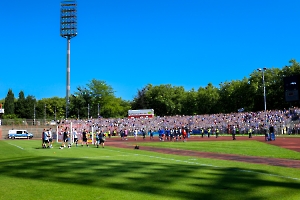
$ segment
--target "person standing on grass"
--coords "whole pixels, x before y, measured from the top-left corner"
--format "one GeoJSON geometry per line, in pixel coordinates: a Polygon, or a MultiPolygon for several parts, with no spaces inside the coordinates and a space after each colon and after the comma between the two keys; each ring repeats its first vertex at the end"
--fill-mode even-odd
{"type": "Polygon", "coordinates": [[[46,131],[47,130],[43,129],[42,135],[41,139],[42,137],[42,148],[45,148],[45,137],[44,139],[46,132],[46,131]]]}
{"type": "Polygon", "coordinates": [[[43,134],[44,140],[43,148],[45,148],[49,147],[49,145],[48,134],[46,130],[45,130],[43,134]]]}
{"type": "Polygon", "coordinates": [[[97,130],[96,133],[95,137],[96,135],[96,143],[95,143],[97,147],[98,148],[100,141],[99,136],[100,138],[100,134],[102,130],[100,131],[97,130]]]}
{"type": "Polygon", "coordinates": [[[68,140],[69,136],[69,133],[67,127],[66,127],[63,133],[63,142],[61,147],[66,147],[65,143],[67,143],[69,139],[68,140]]]}
{"type": "Polygon", "coordinates": [[[78,145],[78,137],[76,127],[73,132],[74,144],[75,142],[77,148],[78,145]]]}
{"type": "Polygon", "coordinates": [[[52,148],[53,138],[52,133],[52,129],[51,127],[48,131],[48,137],[49,143],[49,147],[52,148]]]}
{"type": "Polygon", "coordinates": [[[98,136],[99,143],[98,142],[97,145],[97,149],[99,146],[99,144],[102,146],[102,148],[104,148],[105,140],[106,135],[101,131],[100,132],[98,136]]]}
{"type": "Polygon", "coordinates": [[[88,148],[89,147],[88,143],[87,134],[87,132],[85,128],[82,133],[82,147],[84,142],[88,148]]]}

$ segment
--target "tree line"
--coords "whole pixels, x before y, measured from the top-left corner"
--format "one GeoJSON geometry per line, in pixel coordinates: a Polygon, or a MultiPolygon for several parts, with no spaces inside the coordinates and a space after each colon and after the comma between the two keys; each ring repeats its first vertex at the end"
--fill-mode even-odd
{"type": "Polygon", "coordinates": [[[66,110],[66,99],[57,97],[49,98],[44,98],[38,101],[33,95],[24,96],[24,91],[20,91],[18,98],[15,98],[13,91],[10,88],[3,102],[3,106],[5,113],[3,116],[4,119],[14,119],[18,118],[33,119],[61,120],[67,117],[70,119],[82,119],[102,117],[108,118],[109,117],[123,117],[127,115],[127,111],[131,108],[130,101],[126,101],[119,98],[115,97],[113,89],[111,86],[107,85],[105,81],[93,79],[92,81],[84,86],[79,86],[74,93],[69,97],[68,110],[66,110]],[[67,116],[66,111],[68,111],[67,116]]]}
{"type": "MultiPolygon", "coordinates": [[[[94,79],[84,86],[79,86],[75,92],[69,97],[68,114],[68,118],[78,119],[95,118],[100,116],[105,118],[126,117],[129,109],[154,109],[156,115],[161,116],[186,115],[223,113],[239,112],[237,110],[250,111],[257,111],[264,110],[263,75],[261,71],[254,70],[247,79],[245,76],[242,80],[234,80],[221,83],[216,87],[209,82],[206,87],[200,87],[196,90],[194,88],[188,91],[182,86],[174,86],[168,84],[153,86],[151,83],[138,90],[136,95],[132,101],[127,101],[115,96],[113,88],[104,81],[94,79]]],[[[3,118],[22,118],[31,119],[35,118],[46,119],[64,119],[66,116],[66,102],[65,98],[54,97],[38,100],[32,95],[25,96],[23,91],[19,92],[18,98],[15,98],[13,91],[10,88],[6,97],[3,101],[5,112],[3,118]]],[[[266,93],[266,100],[267,110],[283,109],[292,106],[298,106],[299,102],[286,102],[285,99],[283,78],[296,75],[300,75],[300,65],[294,60],[290,60],[289,66],[285,66],[281,69],[277,68],[268,68],[264,73],[264,77],[266,93]]]]}
{"type": "MultiPolygon", "coordinates": [[[[228,113],[241,111],[259,111],[264,110],[264,99],[262,71],[254,70],[247,79],[245,76],[242,80],[236,80],[221,82],[218,87],[212,85],[212,83],[208,83],[206,87],[199,87],[198,90],[192,89],[190,91],[186,91],[183,87],[173,86],[169,84],[154,86],[151,84],[146,85],[146,86],[138,91],[136,96],[131,103],[132,109],[149,108],[154,108],[156,115],[162,116],[185,115],[207,114],[222,113],[228,113]]],[[[299,106],[299,102],[285,102],[284,81],[284,77],[288,77],[296,75],[300,75],[300,65],[294,59],[289,61],[290,66],[285,66],[281,69],[277,68],[269,68],[264,71],[264,78],[266,93],[266,100],[267,110],[272,110],[288,108],[291,106],[299,106]]]]}

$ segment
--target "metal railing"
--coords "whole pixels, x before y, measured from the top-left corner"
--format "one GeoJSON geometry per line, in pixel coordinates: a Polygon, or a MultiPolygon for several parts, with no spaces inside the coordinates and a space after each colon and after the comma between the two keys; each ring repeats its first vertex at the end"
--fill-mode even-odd
{"type": "Polygon", "coordinates": [[[38,119],[33,120],[35,119],[1,119],[1,125],[4,126],[36,126],[57,125],[56,124],[58,123],[52,120],[38,119]]]}

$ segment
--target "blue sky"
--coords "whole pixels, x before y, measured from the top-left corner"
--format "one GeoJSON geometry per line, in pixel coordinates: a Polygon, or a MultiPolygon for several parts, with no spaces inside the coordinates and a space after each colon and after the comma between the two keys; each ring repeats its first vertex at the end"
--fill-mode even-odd
{"type": "MultiPolygon", "coordinates": [[[[292,59],[299,60],[300,26],[300,0],[163,0],[111,0],[107,1],[97,0],[78,0],[78,36],[71,40],[71,94],[76,91],[77,86],[84,86],[93,79],[103,80],[114,89],[116,96],[126,100],[132,100],[139,90],[149,83],[154,85],[169,84],[176,86],[182,86],[187,90],[203,87],[210,83],[217,87],[222,82],[234,80],[241,80],[249,75],[258,68],[267,67],[283,68],[292,59]]],[[[43,1],[31,0],[1,0],[0,5],[1,30],[0,39],[0,64],[1,68],[0,85],[0,99],[5,98],[9,89],[12,89],[16,98],[21,90],[27,95],[34,95],[37,99],[66,96],[66,39],[60,37],[60,0],[43,1]]]]}

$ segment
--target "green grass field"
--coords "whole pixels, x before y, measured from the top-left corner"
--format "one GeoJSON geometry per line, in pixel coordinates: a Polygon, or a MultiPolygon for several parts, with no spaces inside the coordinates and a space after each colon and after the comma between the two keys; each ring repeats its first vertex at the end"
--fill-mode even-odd
{"type": "MultiPolygon", "coordinates": [[[[296,169],[238,162],[172,155],[168,155],[140,150],[128,149],[121,149],[107,146],[103,148],[88,147],[74,147],[60,150],[57,143],[53,149],[40,149],[41,142],[36,140],[5,140],[0,142],[0,199],[6,200],[25,199],[37,199],[41,200],[58,199],[148,199],[172,200],[179,199],[193,200],[200,199],[211,200],[230,199],[256,200],[277,199],[296,200],[300,199],[300,169],[296,169]]],[[[223,152],[227,153],[296,159],[300,158],[300,153],[253,141],[231,143],[229,148],[227,142],[199,142],[177,143],[147,143],[156,146],[163,146],[167,148],[179,148],[200,151],[223,152]]]]}
{"type": "Polygon", "coordinates": [[[250,156],[266,157],[271,158],[278,158],[289,159],[300,160],[300,153],[290,150],[286,149],[276,146],[270,145],[266,143],[262,143],[258,141],[252,140],[254,141],[235,141],[233,144],[232,141],[225,141],[197,142],[193,142],[189,141],[188,144],[180,142],[167,142],[147,143],[143,143],[143,146],[150,146],[157,147],[172,148],[189,150],[205,152],[211,152],[228,154],[232,154],[250,156]]]}

